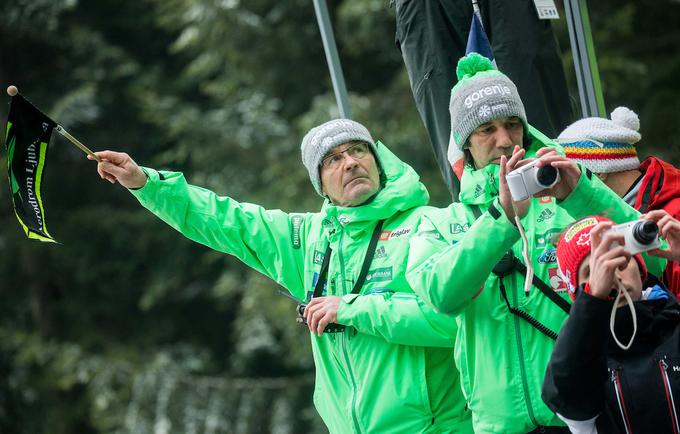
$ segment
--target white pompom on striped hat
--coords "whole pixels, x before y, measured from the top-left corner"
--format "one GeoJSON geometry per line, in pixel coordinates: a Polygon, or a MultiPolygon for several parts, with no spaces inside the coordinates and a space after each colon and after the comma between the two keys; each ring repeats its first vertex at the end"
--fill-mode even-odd
{"type": "Polygon", "coordinates": [[[595,173],[609,173],[636,169],[641,165],[634,144],[642,140],[639,132],[640,122],[637,114],[626,107],[618,107],[610,115],[611,119],[592,117],[579,120],[570,125],[559,135],[557,140],[564,148],[566,157],[583,165],[595,173]]]}

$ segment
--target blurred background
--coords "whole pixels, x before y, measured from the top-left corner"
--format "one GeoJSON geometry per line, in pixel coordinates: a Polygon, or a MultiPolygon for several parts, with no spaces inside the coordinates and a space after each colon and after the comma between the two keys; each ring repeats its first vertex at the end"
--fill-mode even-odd
{"type": "MultiPolygon", "coordinates": [[[[82,152],[54,132],[42,191],[49,231],[61,244],[47,245],[25,239],[13,212],[6,176],[0,178],[0,433],[309,433],[326,432],[312,405],[313,369],[308,332],[294,322],[294,302],[277,294],[278,285],[250,270],[235,259],[191,243],[143,209],[126,190],[102,181],[82,152]]],[[[127,151],[140,165],[184,171],[189,181],[241,200],[290,211],[318,210],[322,202],[311,186],[299,157],[299,142],[308,128],[338,115],[313,6],[309,0],[16,0],[0,2],[0,89],[14,83],[25,96],[92,149],[127,151]]],[[[680,162],[680,0],[602,0],[588,5],[607,111],[625,104],[640,115],[643,140],[637,148],[642,157],[653,153],[675,164],[680,162]]],[[[420,172],[435,205],[446,206],[448,196],[414,103],[402,58],[394,45],[395,16],[387,0],[330,0],[329,6],[355,118],[420,172]]],[[[552,22],[562,48],[574,108],[578,112],[578,98],[563,9],[561,20],[552,22]]],[[[0,111],[4,136],[9,97],[2,91],[0,111]]],[[[0,165],[6,166],[4,145],[0,165]]]]}

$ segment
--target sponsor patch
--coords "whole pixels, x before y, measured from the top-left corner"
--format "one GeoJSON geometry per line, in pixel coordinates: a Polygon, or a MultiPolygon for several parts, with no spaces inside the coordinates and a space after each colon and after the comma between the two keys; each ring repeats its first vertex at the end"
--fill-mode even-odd
{"type": "Polygon", "coordinates": [[[547,247],[552,245],[554,240],[560,233],[560,229],[550,229],[542,234],[537,234],[534,241],[535,248],[539,249],[543,249],[547,247]]]}
{"type": "Polygon", "coordinates": [[[291,227],[291,241],[293,249],[299,249],[301,245],[300,235],[300,231],[302,224],[304,220],[304,217],[300,215],[290,215],[291,227]]]}
{"type": "Polygon", "coordinates": [[[556,249],[552,246],[548,248],[538,257],[538,262],[544,264],[551,263],[555,263],[556,261],[556,249]]]}
{"type": "Polygon", "coordinates": [[[568,229],[565,235],[565,241],[570,241],[575,235],[579,231],[584,228],[588,226],[597,224],[597,219],[590,217],[582,220],[578,222],[568,229]]]}
{"type": "Polygon", "coordinates": [[[536,222],[540,223],[547,220],[551,219],[556,214],[551,210],[547,208],[546,207],[539,215],[536,222]]]}
{"type": "Polygon", "coordinates": [[[401,237],[410,233],[411,232],[411,228],[399,228],[394,230],[388,231],[382,231],[379,240],[384,241],[385,241],[401,237]]]}
{"type": "Polygon", "coordinates": [[[552,202],[553,198],[550,196],[544,196],[539,198],[539,203],[542,204],[547,204],[552,202]]]}
{"type": "Polygon", "coordinates": [[[387,257],[386,256],[386,250],[384,246],[379,246],[375,251],[374,258],[378,259],[387,257]]]}
{"type": "Polygon", "coordinates": [[[313,256],[313,263],[318,265],[322,265],[324,257],[324,252],[323,252],[316,250],[315,249],[313,256]]]}
{"type": "Polygon", "coordinates": [[[468,231],[471,225],[468,223],[461,224],[459,223],[452,223],[450,226],[450,230],[452,234],[457,234],[464,233],[468,231]]]}
{"type": "Polygon", "coordinates": [[[369,271],[368,276],[367,274],[366,281],[368,282],[383,281],[392,280],[392,266],[389,267],[377,268],[369,271]]]}
{"type": "Polygon", "coordinates": [[[388,288],[382,287],[376,287],[378,288],[373,288],[368,291],[367,291],[365,295],[382,294],[387,294],[394,293],[396,292],[388,288]]]}
{"type": "Polygon", "coordinates": [[[475,199],[484,193],[484,188],[478,184],[475,187],[474,194],[475,199]]]}
{"type": "Polygon", "coordinates": [[[439,240],[443,239],[443,236],[436,230],[429,230],[427,231],[419,232],[418,236],[422,237],[427,238],[434,238],[439,240]]]}

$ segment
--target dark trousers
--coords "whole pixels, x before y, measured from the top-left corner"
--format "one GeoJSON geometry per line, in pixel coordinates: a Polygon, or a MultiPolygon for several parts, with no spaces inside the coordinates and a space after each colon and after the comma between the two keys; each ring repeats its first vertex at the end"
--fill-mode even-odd
{"type": "MultiPolygon", "coordinates": [[[[464,56],[472,14],[471,0],[395,0],[396,24],[396,43],[402,54],[418,110],[428,132],[440,169],[453,196],[457,201],[458,183],[447,159],[450,130],[449,102],[451,89],[457,81],[455,70],[459,58],[464,56]]],[[[532,0],[479,0],[484,25],[499,69],[516,84],[525,107],[529,123],[550,137],[556,137],[572,120],[571,104],[560,57],[560,51],[549,21],[538,19],[532,0]]]]}

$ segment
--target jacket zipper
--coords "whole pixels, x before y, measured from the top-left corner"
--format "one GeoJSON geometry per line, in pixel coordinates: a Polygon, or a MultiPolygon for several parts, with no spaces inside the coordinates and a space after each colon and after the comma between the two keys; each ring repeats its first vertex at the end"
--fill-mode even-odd
{"type": "MultiPolygon", "coordinates": [[[[515,315],[512,315],[514,323],[514,327],[519,356],[520,371],[523,389],[528,415],[531,421],[534,426],[539,426],[534,414],[527,380],[526,368],[524,360],[522,341],[519,328],[520,328],[519,318],[515,315]]],[[[518,304],[516,285],[512,284],[512,292],[513,302],[516,307],[518,304]]]]}
{"type": "Polygon", "coordinates": [[[628,415],[628,410],[626,407],[621,386],[619,369],[612,370],[611,380],[613,384],[617,398],[619,408],[621,416],[624,426],[626,434],[632,434],[631,426],[628,415]]]}
{"type": "MultiPolygon", "coordinates": [[[[346,345],[350,328],[348,326],[342,334],[342,347],[349,376],[352,383],[352,394],[351,413],[355,429],[357,433],[361,433],[361,431],[356,413],[356,409],[357,387],[346,345]]],[[[344,231],[341,231],[338,246],[338,256],[341,268],[342,284],[342,294],[346,296],[345,266],[342,253],[342,243],[344,236],[344,231]]]]}
{"type": "Polygon", "coordinates": [[[678,423],[678,419],[677,414],[675,407],[673,395],[669,378],[667,372],[668,365],[663,358],[659,362],[659,366],[664,386],[665,393],[666,397],[666,401],[669,408],[669,412],[674,434],[678,434],[680,431],[680,427],[678,423]]]}

